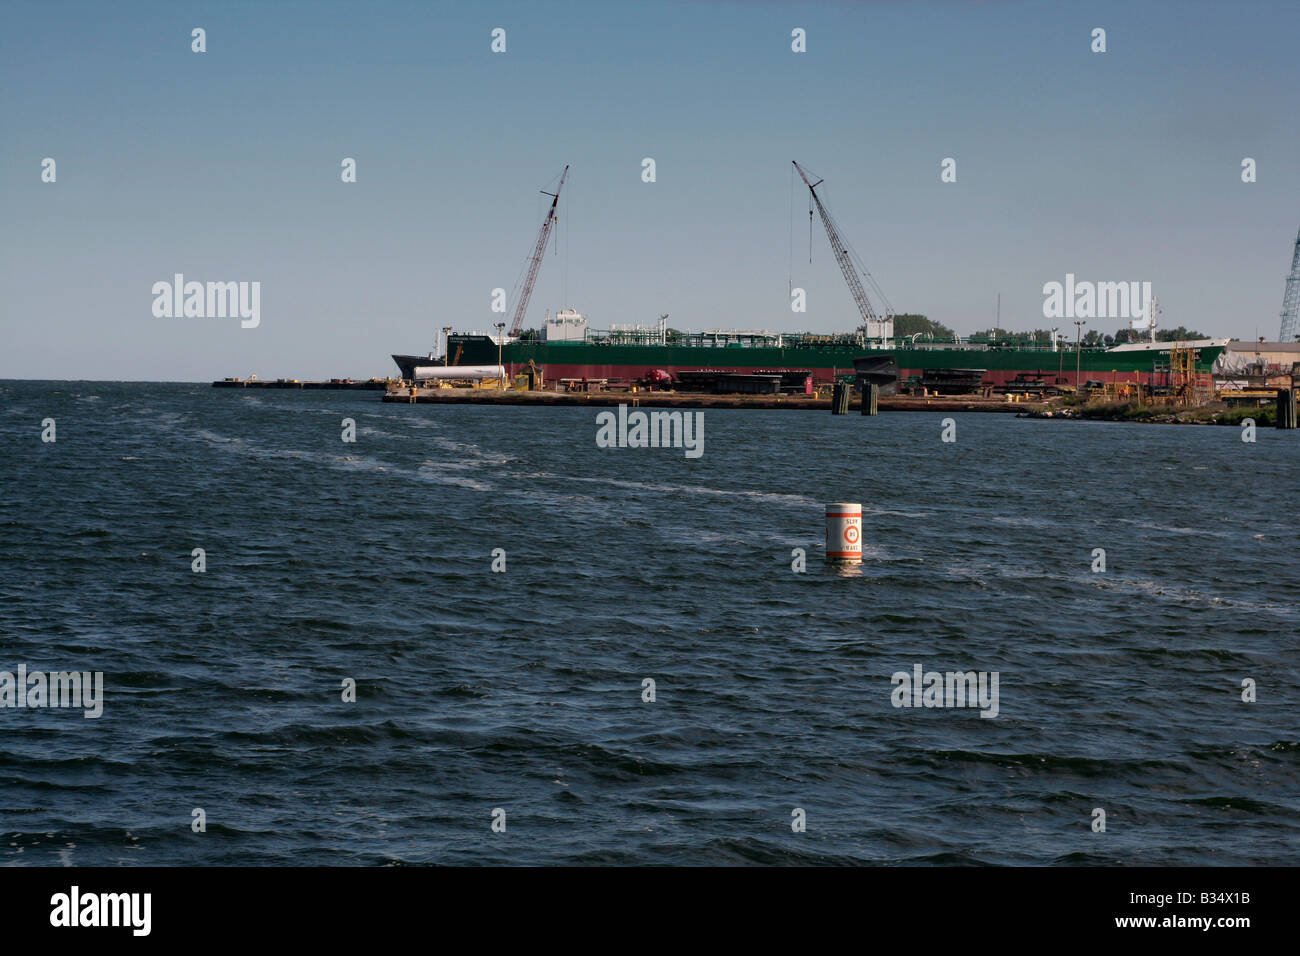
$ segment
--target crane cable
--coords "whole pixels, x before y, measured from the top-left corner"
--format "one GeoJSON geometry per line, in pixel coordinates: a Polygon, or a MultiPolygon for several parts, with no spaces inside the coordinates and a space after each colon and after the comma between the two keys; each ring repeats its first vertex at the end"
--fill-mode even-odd
{"type": "Polygon", "coordinates": [[[793,207],[794,185],[794,170],[792,165],[790,172],[790,208],[788,222],[789,229],[788,242],[789,247],[788,252],[788,298],[792,297],[793,281],[793,207]]]}
{"type": "MultiPolygon", "coordinates": [[[[561,304],[562,308],[568,308],[567,291],[568,273],[570,258],[570,226],[569,222],[572,212],[572,186],[570,186],[570,199],[568,205],[564,228],[565,247],[562,274],[562,285],[561,304]]],[[[558,255],[558,233],[556,239],[556,247],[558,255]]],[[[558,220],[558,208],[556,215],[558,220]]]]}

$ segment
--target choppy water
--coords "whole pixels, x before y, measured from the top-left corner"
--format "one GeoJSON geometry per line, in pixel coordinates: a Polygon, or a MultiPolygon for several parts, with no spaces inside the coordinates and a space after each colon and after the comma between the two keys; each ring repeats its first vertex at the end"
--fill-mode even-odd
{"type": "Polygon", "coordinates": [[[826,413],[705,411],[705,454],[595,447],[595,410],[382,405],[377,394],[223,390],[187,385],[0,382],[0,669],[104,671],[104,716],[89,721],[77,710],[0,709],[0,860],[8,864],[836,863],[1300,863],[1300,666],[1298,662],[1300,434],[1264,429],[1247,445],[1234,429],[1019,420],[1003,415],[957,414],[957,442],[940,442],[940,413],[834,417],[826,413]],[[1000,711],[893,708],[891,673],[924,669],[998,671],[1000,711]],[[867,559],[858,575],[828,573],[822,563],[824,501],[863,501],[867,559]],[[357,421],[356,444],[340,441],[342,417],[357,421]],[[807,574],[790,570],[795,547],[808,549],[807,574]],[[1241,702],[1242,679],[1258,682],[1258,702],[1241,702]],[[57,420],[57,443],[40,442],[45,417],[57,420]],[[506,549],[507,572],[491,573],[492,549],[506,549]],[[206,549],[207,572],[190,571],[194,547],[206,549]],[[357,680],[357,702],[341,701],[342,679],[357,680]],[[192,809],[205,809],[207,833],[191,832],[192,809]],[[807,811],[807,832],[791,832],[794,807],[807,811]],[[1091,832],[1093,808],[1107,811],[1106,833],[1091,832]],[[1092,573],[1093,548],[1106,549],[1107,571],[1092,573]],[[640,700],[645,677],[657,681],[655,703],[640,700]],[[506,832],[490,831],[496,807],[506,810],[506,832]]]}

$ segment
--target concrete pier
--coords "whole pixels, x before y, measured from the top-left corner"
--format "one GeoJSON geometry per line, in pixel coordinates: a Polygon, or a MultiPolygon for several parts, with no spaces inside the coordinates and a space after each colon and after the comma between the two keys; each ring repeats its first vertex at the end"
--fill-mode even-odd
{"type": "MultiPolygon", "coordinates": [[[[645,391],[634,392],[614,391],[584,392],[473,388],[416,388],[413,395],[410,384],[390,386],[382,400],[389,403],[616,407],[621,404],[636,407],[824,410],[833,408],[831,398],[799,395],[721,395],[675,392],[645,391]]],[[[1024,403],[1014,405],[973,396],[935,397],[888,396],[878,399],[878,411],[980,411],[1015,414],[1050,406],[1024,403]]]]}
{"type": "Polygon", "coordinates": [[[293,379],[277,379],[273,380],[229,378],[212,382],[212,387],[219,388],[290,389],[317,390],[361,390],[376,391],[385,390],[392,386],[395,380],[387,379],[375,379],[363,380],[339,379],[312,381],[293,379]]]}

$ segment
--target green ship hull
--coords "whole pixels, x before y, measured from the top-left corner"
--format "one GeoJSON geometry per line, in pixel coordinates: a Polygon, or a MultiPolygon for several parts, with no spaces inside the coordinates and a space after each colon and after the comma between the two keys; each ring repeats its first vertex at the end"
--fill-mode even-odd
{"type": "MultiPolygon", "coordinates": [[[[893,356],[903,381],[955,370],[980,371],[983,384],[998,387],[1029,378],[1041,378],[1048,384],[1070,385],[1090,381],[1135,381],[1160,383],[1168,373],[1170,342],[1151,350],[1133,349],[1070,348],[916,347],[883,348],[838,341],[821,345],[813,336],[788,336],[781,346],[738,344],[627,344],[593,341],[547,343],[535,340],[509,341],[500,346],[490,336],[452,333],[446,348],[451,364],[496,365],[499,357],[511,376],[532,365],[541,371],[547,381],[562,379],[640,380],[658,369],[671,374],[705,369],[740,373],[807,369],[815,383],[830,382],[838,375],[852,375],[856,357],[893,356]]],[[[1208,375],[1225,348],[1217,342],[1196,344],[1195,371],[1208,375]]],[[[444,360],[394,355],[405,377],[413,378],[416,365],[442,364],[444,360]]]]}

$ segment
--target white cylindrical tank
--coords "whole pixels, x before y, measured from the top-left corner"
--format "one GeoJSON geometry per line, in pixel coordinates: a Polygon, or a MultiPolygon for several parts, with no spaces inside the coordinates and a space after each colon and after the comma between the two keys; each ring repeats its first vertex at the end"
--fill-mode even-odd
{"type": "Polygon", "coordinates": [[[841,503],[826,504],[826,555],[828,561],[839,563],[860,564],[862,559],[862,505],[858,503],[841,503]]]}
{"type": "Polygon", "coordinates": [[[414,379],[419,380],[476,379],[505,378],[505,370],[503,366],[456,366],[417,366],[414,370],[414,379]]]}

